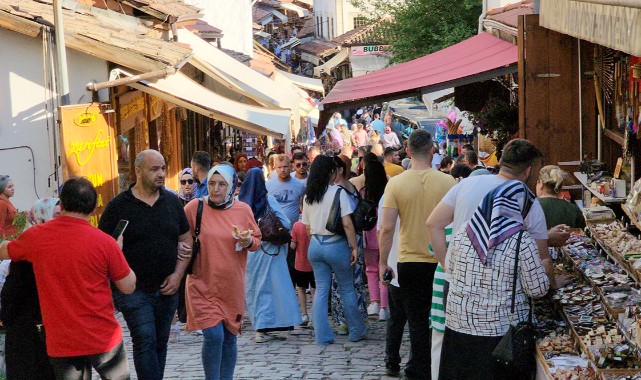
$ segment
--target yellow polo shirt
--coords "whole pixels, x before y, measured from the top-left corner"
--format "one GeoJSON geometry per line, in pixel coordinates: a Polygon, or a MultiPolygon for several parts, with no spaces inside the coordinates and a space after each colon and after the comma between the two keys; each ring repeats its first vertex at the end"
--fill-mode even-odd
{"type": "Polygon", "coordinates": [[[419,170],[410,169],[390,179],[384,193],[383,207],[397,209],[400,220],[398,262],[418,262],[437,263],[437,259],[432,254],[428,253],[429,240],[425,223],[431,212],[455,183],[454,179],[451,175],[443,173],[435,169],[419,170]]]}
{"type": "Polygon", "coordinates": [[[402,166],[398,165],[385,161],[384,164],[384,168],[386,173],[388,177],[393,177],[404,172],[405,171],[402,166]]]}

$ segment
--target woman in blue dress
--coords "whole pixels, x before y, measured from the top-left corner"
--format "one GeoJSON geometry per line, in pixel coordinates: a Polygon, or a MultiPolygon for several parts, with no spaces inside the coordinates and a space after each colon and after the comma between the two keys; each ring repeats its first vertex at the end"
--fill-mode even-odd
{"type": "MultiPolygon", "coordinates": [[[[262,343],[279,338],[269,333],[277,331],[288,331],[301,323],[301,317],[295,292],[291,282],[286,260],[288,249],[288,242],[278,245],[262,241],[260,248],[253,252],[248,253],[246,272],[246,285],[245,294],[248,314],[256,333],[255,339],[257,343],[262,343]]],[[[264,216],[270,208],[276,215],[285,228],[291,231],[291,223],[282,211],[276,199],[267,193],[262,169],[252,168],[248,173],[239,193],[239,199],[251,207],[256,221],[264,216]]]]}

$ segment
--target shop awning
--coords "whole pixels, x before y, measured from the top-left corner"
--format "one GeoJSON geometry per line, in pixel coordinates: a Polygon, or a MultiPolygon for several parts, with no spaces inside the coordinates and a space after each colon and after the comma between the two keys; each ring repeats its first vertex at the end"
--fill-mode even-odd
{"type": "Polygon", "coordinates": [[[636,56],[641,56],[641,6],[641,2],[637,0],[582,0],[578,1],[556,0],[541,0],[540,7],[540,25],[546,28],[581,39],[582,39],[636,56]]]}
{"type": "Polygon", "coordinates": [[[280,12],[274,9],[270,9],[270,12],[276,17],[283,23],[287,23],[288,21],[288,17],[280,12]]]}
{"type": "MultiPolygon", "coordinates": [[[[289,135],[290,110],[269,110],[264,108],[247,105],[230,100],[209,90],[180,72],[162,79],[150,81],[135,82],[127,85],[208,117],[219,120],[251,133],[281,138],[289,135]]],[[[118,69],[119,74],[126,76],[134,75],[118,69]]]]}
{"type": "Polygon", "coordinates": [[[309,11],[308,10],[296,5],[292,3],[281,3],[280,6],[285,9],[295,12],[296,12],[299,17],[305,17],[309,15],[309,11]]]}
{"type": "Polygon", "coordinates": [[[382,55],[350,55],[350,63],[352,70],[352,76],[355,77],[360,76],[385,68],[389,62],[388,58],[382,55]]]}
{"type": "Polygon", "coordinates": [[[284,76],[300,88],[317,92],[324,93],[324,88],[320,79],[315,78],[311,78],[302,76],[276,69],[275,73],[284,76]]]}
{"type": "Polygon", "coordinates": [[[349,54],[349,49],[343,47],[337,54],[326,62],[321,65],[314,68],[314,76],[319,78],[322,72],[329,73],[332,69],[340,64],[348,58],[349,54]]]}
{"type": "Polygon", "coordinates": [[[253,33],[255,34],[253,35],[257,35],[264,38],[269,38],[272,36],[268,33],[263,31],[258,31],[253,33]]]}
{"type": "Polygon", "coordinates": [[[462,42],[439,51],[420,58],[358,77],[339,81],[329,94],[321,103],[321,110],[329,105],[363,99],[379,98],[377,100],[400,98],[410,94],[425,93],[490,79],[497,76],[517,72],[518,50],[517,46],[485,33],[481,33],[462,42]]]}
{"type": "Polygon", "coordinates": [[[178,28],[178,42],[189,44],[195,54],[190,62],[207,75],[221,80],[248,94],[255,100],[269,108],[279,107],[293,109],[298,103],[300,97],[298,93],[278,84],[249,67],[244,65],[207,42],[199,38],[184,28],[178,28]]]}

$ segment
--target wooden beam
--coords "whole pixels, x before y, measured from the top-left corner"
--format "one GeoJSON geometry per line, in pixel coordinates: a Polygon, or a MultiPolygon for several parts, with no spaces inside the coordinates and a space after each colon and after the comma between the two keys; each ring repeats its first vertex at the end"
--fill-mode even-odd
{"type": "Polygon", "coordinates": [[[26,35],[30,37],[36,37],[40,35],[42,24],[2,11],[0,11],[0,27],[20,33],[26,35]]]}

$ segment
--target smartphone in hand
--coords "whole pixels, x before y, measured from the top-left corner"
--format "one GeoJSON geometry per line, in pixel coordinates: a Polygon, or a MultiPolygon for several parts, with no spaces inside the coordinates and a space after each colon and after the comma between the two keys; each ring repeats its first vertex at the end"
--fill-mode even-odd
{"type": "Polygon", "coordinates": [[[124,232],[129,223],[128,220],[120,220],[112,234],[112,237],[117,240],[124,232]]]}
{"type": "Polygon", "coordinates": [[[391,269],[387,269],[383,276],[383,281],[388,282],[392,280],[393,278],[393,270],[391,269]]]}

